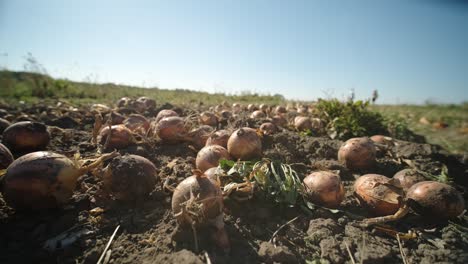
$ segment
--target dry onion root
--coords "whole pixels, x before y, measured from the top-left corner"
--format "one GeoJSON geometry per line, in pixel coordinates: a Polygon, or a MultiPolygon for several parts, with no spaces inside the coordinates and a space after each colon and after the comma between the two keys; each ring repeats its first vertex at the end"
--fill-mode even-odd
{"type": "Polygon", "coordinates": [[[50,134],[47,130],[47,126],[41,123],[28,121],[21,121],[13,124],[4,130],[3,135],[3,143],[15,154],[20,153],[20,154],[32,152],[41,150],[45,150],[48,145],[50,141],[50,134]]]}
{"type": "Polygon", "coordinates": [[[248,127],[243,127],[233,132],[228,141],[228,151],[231,156],[236,159],[244,160],[248,160],[262,157],[262,144],[261,139],[256,130],[248,127]]]}
{"type": "Polygon", "coordinates": [[[211,226],[216,229],[212,236],[216,244],[221,248],[228,251],[230,247],[228,237],[224,228],[223,215],[223,198],[222,193],[219,187],[199,171],[194,171],[194,175],[187,178],[181,182],[179,184],[174,191],[172,199],[172,211],[177,220],[178,224],[182,227],[191,227],[195,234],[196,248],[198,251],[198,245],[196,233],[196,229],[202,226],[211,226]]]}
{"type": "Polygon", "coordinates": [[[105,160],[114,157],[116,153],[107,154],[102,156],[89,165],[84,166],[78,161],[74,161],[60,154],[44,151],[39,151],[28,154],[21,157],[14,161],[7,169],[5,174],[2,179],[1,191],[7,204],[16,209],[37,210],[60,207],[69,201],[75,189],[78,177],[97,167],[105,160]]]}
{"type": "Polygon", "coordinates": [[[0,170],[6,169],[14,160],[14,158],[12,154],[8,148],[2,144],[0,142],[0,170]]]}
{"type": "Polygon", "coordinates": [[[338,154],[338,160],[344,164],[348,168],[352,170],[367,169],[371,168],[375,163],[376,155],[376,151],[375,146],[371,140],[365,136],[360,138],[352,138],[346,141],[340,148],[338,154]]]}
{"type": "Polygon", "coordinates": [[[340,205],[344,198],[345,194],[344,186],[341,181],[340,176],[332,172],[326,171],[319,171],[311,174],[304,178],[303,183],[304,184],[305,198],[309,201],[315,204],[331,208],[336,208],[340,205]]]}
{"type": "Polygon", "coordinates": [[[123,156],[118,156],[112,159],[106,168],[103,169],[102,177],[105,190],[117,200],[129,201],[131,200],[138,201],[148,196],[155,187],[157,179],[157,173],[155,165],[150,161],[142,156],[134,155],[125,155],[123,156]]]}
{"type": "Polygon", "coordinates": [[[203,172],[204,172],[210,168],[218,166],[221,159],[230,159],[230,157],[227,150],[223,147],[218,145],[213,145],[209,146],[206,146],[201,149],[198,153],[196,159],[196,167],[203,172]]]}

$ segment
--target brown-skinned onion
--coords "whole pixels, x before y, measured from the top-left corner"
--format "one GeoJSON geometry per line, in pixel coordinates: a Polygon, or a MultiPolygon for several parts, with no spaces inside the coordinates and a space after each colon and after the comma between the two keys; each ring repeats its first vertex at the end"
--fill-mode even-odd
{"type": "Polygon", "coordinates": [[[0,170],[6,169],[14,160],[14,158],[12,154],[8,148],[4,145],[0,143],[0,170]]]}
{"type": "Polygon", "coordinates": [[[42,150],[45,150],[48,145],[50,141],[50,135],[47,129],[47,126],[41,123],[28,121],[23,121],[21,122],[15,123],[4,130],[3,134],[3,138],[2,143],[8,147],[14,154],[20,153],[20,154],[42,150]]]}
{"type": "Polygon", "coordinates": [[[332,172],[326,171],[317,171],[319,172],[314,172],[305,177],[303,181],[305,189],[305,198],[315,204],[331,208],[336,208],[340,205],[344,198],[345,194],[344,185],[342,184],[340,176],[332,172]]]}
{"type": "Polygon", "coordinates": [[[229,153],[228,152],[224,147],[217,145],[213,145],[209,146],[206,146],[201,149],[198,153],[196,159],[196,167],[203,172],[204,172],[210,168],[218,166],[221,159],[230,159],[229,153]]]}
{"type": "Polygon", "coordinates": [[[353,170],[362,169],[368,169],[375,165],[376,157],[376,149],[374,144],[369,138],[365,137],[359,138],[352,138],[346,141],[340,148],[338,154],[338,160],[342,163],[349,169],[353,170]]]}
{"type": "Polygon", "coordinates": [[[421,171],[414,169],[405,169],[396,173],[393,177],[393,178],[398,179],[400,183],[402,188],[406,191],[413,185],[419,182],[428,180],[427,179],[421,171]]]}
{"type": "Polygon", "coordinates": [[[156,128],[156,134],[163,142],[171,144],[178,143],[186,140],[188,132],[184,119],[180,117],[176,116],[169,116],[171,117],[166,117],[162,119],[157,123],[156,128]]]}
{"type": "Polygon", "coordinates": [[[122,149],[127,147],[135,143],[136,141],[134,137],[132,132],[126,126],[122,125],[114,125],[109,129],[109,125],[102,128],[98,136],[98,142],[109,150],[116,149],[122,149]],[[107,139],[109,135],[109,130],[110,132],[111,136],[109,140],[107,139]]]}
{"type": "Polygon", "coordinates": [[[230,137],[228,141],[228,151],[231,156],[236,159],[247,160],[258,158],[262,156],[262,144],[261,139],[258,134],[256,130],[248,127],[243,127],[233,132],[230,137]]]}
{"type": "Polygon", "coordinates": [[[216,127],[218,123],[218,119],[215,114],[214,114],[210,112],[204,111],[206,112],[202,112],[199,116],[199,120],[200,124],[205,125],[216,127]]]}

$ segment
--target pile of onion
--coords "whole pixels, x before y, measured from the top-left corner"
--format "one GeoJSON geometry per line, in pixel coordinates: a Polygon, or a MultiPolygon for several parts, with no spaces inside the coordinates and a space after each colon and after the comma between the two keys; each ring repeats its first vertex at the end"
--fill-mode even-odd
{"type": "Polygon", "coordinates": [[[150,161],[142,156],[134,155],[118,156],[112,159],[108,165],[103,170],[102,178],[105,190],[117,199],[126,201],[133,200],[137,201],[142,199],[149,195],[149,194],[155,187],[157,179],[157,171],[155,165],[150,161]]]}
{"type": "Polygon", "coordinates": [[[177,220],[178,224],[182,227],[190,227],[195,229],[201,226],[211,226],[215,228],[212,237],[217,245],[222,248],[228,250],[230,246],[228,237],[224,228],[223,215],[223,198],[222,193],[219,187],[199,171],[194,171],[194,175],[186,178],[178,185],[174,191],[172,198],[172,211],[177,220]]]}
{"type": "Polygon", "coordinates": [[[302,116],[298,116],[294,118],[294,127],[299,131],[311,130],[312,128],[312,122],[310,118],[308,117],[302,116]]]}
{"type": "Polygon", "coordinates": [[[17,209],[37,210],[60,207],[69,201],[75,189],[78,177],[97,167],[105,160],[115,156],[115,153],[103,155],[88,166],[82,166],[79,161],[73,161],[66,157],[60,154],[44,151],[40,151],[27,154],[19,158],[11,163],[2,179],[1,191],[6,202],[10,206],[17,209]]]}
{"type": "Polygon", "coordinates": [[[243,160],[248,160],[262,157],[262,144],[261,139],[256,130],[248,127],[243,127],[233,132],[228,140],[228,144],[227,149],[232,158],[243,160]]]}
{"type": "Polygon", "coordinates": [[[359,138],[352,138],[346,141],[340,148],[338,154],[338,160],[344,164],[348,168],[353,170],[360,169],[369,169],[375,164],[376,152],[375,146],[369,138],[365,137],[359,138]]]}
{"type": "Polygon", "coordinates": [[[41,123],[28,121],[23,121],[12,124],[4,130],[2,143],[8,147],[14,154],[21,153],[25,153],[42,150],[45,150],[50,141],[50,135],[47,129],[47,126],[41,123]]]}
{"type": "Polygon", "coordinates": [[[0,143],[0,170],[6,169],[14,160],[14,158],[12,154],[8,148],[4,145],[0,143]]]}
{"type": "Polygon", "coordinates": [[[311,202],[315,204],[331,208],[336,208],[340,205],[344,198],[345,194],[344,185],[342,184],[340,176],[332,172],[328,171],[319,171],[311,174],[304,178],[303,182],[305,190],[305,198],[311,202]]]}
{"type": "Polygon", "coordinates": [[[138,97],[136,101],[144,106],[144,110],[147,110],[156,108],[156,101],[147,97],[138,97]]]}
{"type": "Polygon", "coordinates": [[[210,168],[218,166],[221,159],[230,159],[230,157],[227,150],[223,147],[218,145],[213,145],[209,146],[206,146],[201,149],[198,153],[196,159],[196,167],[203,172],[204,172],[210,168]]]}

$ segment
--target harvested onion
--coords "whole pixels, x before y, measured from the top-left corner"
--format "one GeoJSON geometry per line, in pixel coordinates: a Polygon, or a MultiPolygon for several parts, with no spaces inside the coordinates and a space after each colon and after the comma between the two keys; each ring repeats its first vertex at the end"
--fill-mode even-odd
{"type": "Polygon", "coordinates": [[[379,135],[375,135],[369,138],[376,143],[388,146],[394,146],[395,144],[393,138],[387,136],[379,135]]]}
{"type": "Polygon", "coordinates": [[[198,153],[196,159],[196,167],[203,172],[204,172],[210,168],[218,166],[221,159],[230,159],[228,152],[224,147],[217,145],[212,145],[210,146],[206,146],[201,149],[198,153]]]}
{"type": "Polygon", "coordinates": [[[210,112],[202,112],[199,117],[200,124],[205,125],[216,127],[218,123],[218,119],[215,114],[214,114],[210,112]]]}
{"type": "Polygon", "coordinates": [[[415,169],[405,169],[396,173],[393,177],[394,178],[398,180],[399,180],[401,186],[405,191],[407,190],[413,185],[419,182],[427,180],[426,179],[426,178],[422,172],[415,169]]]}
{"type": "Polygon", "coordinates": [[[199,171],[195,171],[195,175],[189,177],[180,182],[174,191],[172,198],[172,211],[177,220],[178,224],[183,227],[191,227],[194,229],[201,226],[213,226],[216,230],[213,235],[213,238],[218,246],[226,250],[230,247],[227,234],[224,228],[223,215],[223,198],[222,193],[219,187],[199,171]]]}
{"type": "Polygon", "coordinates": [[[50,139],[50,135],[47,130],[47,126],[41,123],[28,121],[21,121],[13,124],[4,130],[3,135],[3,142],[14,154],[20,153],[24,153],[36,151],[45,149],[49,143],[50,139]]]}
{"type": "Polygon", "coordinates": [[[327,207],[332,208],[338,207],[343,200],[345,195],[345,191],[339,175],[328,171],[318,171],[320,172],[315,172],[305,177],[303,181],[305,189],[305,197],[313,203],[327,207]]]}
{"type": "Polygon", "coordinates": [[[213,127],[207,125],[203,125],[199,127],[190,131],[188,135],[187,140],[190,141],[195,148],[200,149],[204,147],[205,146],[208,139],[213,132],[214,131],[213,127]]]}
{"type": "Polygon", "coordinates": [[[338,160],[343,163],[344,163],[346,167],[353,170],[356,169],[367,169],[372,167],[375,163],[376,151],[375,146],[369,138],[365,137],[359,138],[352,138],[346,141],[340,148],[338,154],[338,160]]]}
{"type": "Polygon", "coordinates": [[[168,109],[162,109],[157,115],[155,121],[157,123],[162,119],[167,117],[176,116],[180,116],[175,111],[168,109]]]}
{"type": "Polygon", "coordinates": [[[184,119],[180,117],[176,116],[167,117],[162,119],[157,123],[156,128],[156,133],[160,139],[164,142],[169,143],[178,143],[182,141],[186,140],[188,131],[187,130],[184,119]]]}
{"type": "Polygon", "coordinates": [[[379,174],[366,174],[357,179],[354,185],[355,195],[359,200],[360,204],[369,209],[373,214],[381,216],[394,214],[401,207],[404,196],[403,190],[396,185],[398,184],[393,184],[391,179],[379,174]]]}
{"type": "Polygon", "coordinates": [[[229,138],[231,134],[228,130],[218,130],[210,135],[207,140],[206,142],[206,146],[213,145],[218,145],[223,147],[227,149],[227,143],[229,138]]]}
{"type": "Polygon", "coordinates": [[[126,155],[113,158],[106,168],[104,168],[102,177],[104,185],[104,188],[118,200],[139,200],[146,197],[155,187],[157,179],[157,171],[155,165],[150,161],[142,156],[134,155],[130,155],[126,155]]]}
{"type": "Polygon", "coordinates": [[[250,116],[250,118],[255,119],[261,119],[266,117],[266,115],[263,111],[259,110],[255,110],[250,116]]]}
{"type": "Polygon", "coordinates": [[[0,143],[0,170],[6,169],[14,160],[14,158],[10,151],[7,147],[0,143]]]}
{"type": "Polygon", "coordinates": [[[98,140],[100,144],[106,147],[106,149],[120,149],[125,148],[135,143],[136,141],[132,133],[126,126],[122,125],[114,125],[109,129],[109,126],[105,126],[100,132],[98,136],[98,140]],[[111,135],[109,140],[108,138],[110,130],[111,135]]]}
{"type": "Polygon", "coordinates": [[[260,138],[256,130],[248,127],[243,127],[233,132],[228,141],[228,151],[231,156],[236,159],[247,160],[261,157],[262,153],[262,143],[260,138]]]}
{"type": "Polygon", "coordinates": [[[265,135],[271,135],[277,132],[278,130],[278,128],[273,123],[267,122],[261,125],[259,129],[265,135]]]}
{"type": "Polygon", "coordinates": [[[311,130],[312,128],[312,122],[310,118],[309,117],[301,116],[297,116],[294,120],[294,124],[295,128],[299,131],[311,130]]]}
{"type": "Polygon", "coordinates": [[[116,155],[115,153],[107,154],[102,156],[91,164],[87,166],[81,166],[78,161],[73,161],[63,155],[51,152],[41,151],[27,154],[17,159],[7,168],[6,173],[2,179],[2,190],[3,196],[8,205],[17,209],[29,209],[36,210],[60,207],[68,201],[71,197],[75,188],[78,177],[101,164],[105,160],[116,155]]]}
{"type": "Polygon", "coordinates": [[[463,196],[456,189],[449,185],[443,183],[432,181],[425,181],[414,184],[408,191],[406,197],[409,201],[411,208],[419,214],[437,219],[448,219],[458,217],[464,210],[465,206],[463,196]]]}
{"type": "Polygon", "coordinates": [[[131,114],[128,118],[123,121],[123,124],[133,132],[136,132],[140,134],[146,134],[150,127],[150,122],[143,116],[139,114],[131,114]]]}

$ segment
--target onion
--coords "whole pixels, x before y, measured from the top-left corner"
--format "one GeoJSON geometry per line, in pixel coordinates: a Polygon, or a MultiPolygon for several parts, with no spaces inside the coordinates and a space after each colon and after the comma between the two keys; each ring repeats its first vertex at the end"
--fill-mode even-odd
{"type": "Polygon", "coordinates": [[[295,128],[299,131],[311,130],[312,128],[312,122],[310,118],[308,117],[301,116],[297,116],[294,120],[294,124],[295,128]]]}
{"type": "Polygon", "coordinates": [[[206,142],[206,146],[213,145],[218,145],[223,147],[227,149],[227,143],[229,138],[231,134],[228,130],[218,130],[210,135],[207,140],[206,142]]]}
{"type": "Polygon", "coordinates": [[[232,110],[234,113],[238,113],[242,111],[242,108],[240,104],[236,103],[235,102],[232,106],[232,110]]]}
{"type": "Polygon", "coordinates": [[[255,112],[254,110],[250,116],[250,118],[257,119],[265,118],[266,116],[264,112],[260,110],[255,110],[255,112]]]}
{"type": "Polygon", "coordinates": [[[288,112],[284,106],[277,106],[275,109],[275,113],[278,114],[286,114],[288,112]]]}
{"type": "Polygon", "coordinates": [[[103,180],[104,188],[118,200],[139,200],[149,195],[156,185],[157,177],[157,171],[155,165],[150,161],[142,156],[134,155],[128,155],[115,157],[103,171],[103,180]]]}
{"type": "Polygon", "coordinates": [[[112,121],[111,125],[115,125],[122,124],[126,118],[121,114],[119,113],[115,113],[117,112],[112,111],[110,115],[110,117],[112,121]]]}
{"type": "Polygon", "coordinates": [[[135,101],[142,104],[143,106],[144,104],[144,110],[147,110],[156,108],[156,101],[147,97],[140,97],[135,101]]]}
{"type": "Polygon", "coordinates": [[[216,115],[210,112],[205,112],[207,111],[203,112],[202,112],[199,117],[200,124],[205,125],[212,126],[216,127],[218,123],[218,119],[217,119],[216,115]]]}
{"type": "Polygon", "coordinates": [[[108,113],[111,111],[111,108],[106,105],[102,104],[92,104],[90,108],[91,112],[108,113]]]}
{"type": "Polygon", "coordinates": [[[12,124],[9,121],[2,118],[0,118],[0,133],[3,133],[4,130],[12,124]]]}
{"type": "Polygon", "coordinates": [[[396,173],[393,177],[394,178],[398,180],[399,180],[401,187],[406,191],[413,185],[419,182],[427,180],[423,173],[415,169],[405,169],[396,173]]]}
{"type": "Polygon", "coordinates": [[[2,179],[2,191],[4,199],[11,207],[18,209],[29,209],[36,210],[60,207],[67,202],[71,197],[75,188],[78,177],[101,164],[106,159],[115,156],[115,153],[108,154],[104,155],[88,166],[81,166],[77,161],[73,161],[63,155],[51,152],[42,151],[27,154],[17,159],[7,168],[6,173],[2,179]]]}
{"type": "Polygon", "coordinates": [[[182,141],[186,140],[188,131],[187,130],[184,119],[180,117],[176,116],[167,117],[162,119],[157,123],[156,128],[156,133],[160,139],[164,142],[173,144],[174,143],[178,143],[182,141]]]}
{"type": "Polygon", "coordinates": [[[260,128],[259,128],[262,133],[266,135],[271,135],[277,132],[278,130],[278,128],[272,123],[268,122],[261,124],[260,128]]]}
{"type": "Polygon", "coordinates": [[[404,193],[402,189],[392,184],[391,179],[379,174],[366,174],[357,179],[354,185],[355,195],[363,206],[367,207],[373,214],[381,216],[394,214],[400,207],[404,193]]]}
{"type": "Polygon", "coordinates": [[[337,208],[343,200],[345,195],[345,190],[340,178],[337,174],[327,171],[319,171],[311,174],[304,178],[303,182],[305,187],[305,197],[310,201],[315,204],[331,208],[337,208]]]}
{"type": "Polygon", "coordinates": [[[280,115],[276,115],[272,117],[271,122],[277,126],[279,127],[283,127],[287,126],[288,122],[287,122],[286,118],[280,115]]]}
{"type": "Polygon", "coordinates": [[[187,138],[193,145],[195,148],[199,149],[203,148],[206,144],[207,140],[213,132],[215,130],[210,126],[207,125],[203,125],[198,128],[194,129],[190,131],[187,138]]]}
{"type": "Polygon", "coordinates": [[[110,130],[108,126],[105,126],[100,132],[98,136],[98,140],[100,144],[106,147],[106,149],[120,149],[125,148],[135,143],[136,141],[132,133],[126,126],[122,125],[113,125],[110,130]],[[107,140],[110,131],[111,132],[111,136],[109,140],[107,140]]]}
{"type": "Polygon", "coordinates": [[[252,112],[259,109],[258,108],[258,107],[253,104],[249,104],[247,107],[247,111],[252,112]]]}
{"type": "Polygon", "coordinates": [[[216,186],[220,187],[220,183],[219,176],[224,174],[223,170],[219,167],[213,167],[208,169],[204,172],[204,176],[205,176],[213,182],[216,186]]]}
{"type": "Polygon", "coordinates": [[[221,159],[230,159],[230,157],[227,150],[223,147],[218,145],[212,145],[210,146],[206,146],[201,149],[198,153],[196,159],[196,167],[203,172],[210,168],[218,166],[221,159]]]}
{"type": "Polygon", "coordinates": [[[232,112],[231,112],[227,110],[224,110],[220,112],[220,115],[222,119],[227,120],[231,119],[233,115],[232,112]]]}
{"type": "Polygon", "coordinates": [[[369,138],[376,143],[388,146],[394,146],[395,144],[393,138],[381,135],[375,135],[369,138]]]}
{"type": "MultiPolygon", "coordinates": [[[[6,169],[14,160],[14,158],[9,149],[4,145],[0,143],[0,170],[6,169]]],[[[0,177],[1,179],[1,175],[0,177]]]]}
{"type": "Polygon", "coordinates": [[[172,198],[172,211],[177,220],[178,224],[182,227],[191,227],[195,229],[202,226],[213,226],[216,230],[213,236],[213,238],[218,246],[226,250],[229,249],[229,241],[224,227],[223,216],[223,197],[220,188],[200,172],[195,171],[195,175],[189,177],[180,182],[174,191],[172,198]]]}
{"type": "Polygon", "coordinates": [[[443,183],[432,181],[424,181],[415,184],[409,189],[406,196],[410,203],[411,208],[419,214],[425,216],[437,219],[448,219],[457,217],[463,212],[465,207],[463,197],[455,188],[443,183]]]}
{"type": "Polygon", "coordinates": [[[236,159],[247,160],[261,157],[262,153],[262,143],[260,138],[255,129],[247,127],[243,127],[233,132],[228,141],[228,151],[231,156],[236,159]]]}
{"type": "Polygon", "coordinates": [[[155,121],[157,123],[162,119],[166,117],[176,116],[180,116],[175,111],[168,109],[162,109],[157,115],[155,121]]]}
{"type": "Polygon", "coordinates": [[[142,134],[146,134],[150,127],[150,122],[143,116],[139,114],[131,114],[128,118],[123,121],[123,124],[133,132],[136,132],[142,134]]]}
{"type": "Polygon", "coordinates": [[[352,169],[367,169],[372,167],[375,163],[376,151],[375,146],[369,138],[365,137],[359,138],[353,138],[346,141],[340,148],[338,154],[338,160],[343,163],[344,163],[347,168],[352,169]]]}
{"type": "Polygon", "coordinates": [[[260,104],[259,109],[260,110],[266,113],[269,109],[269,106],[265,104],[260,104]]]}
{"type": "Polygon", "coordinates": [[[122,108],[120,107],[125,107],[129,105],[131,103],[132,99],[128,97],[123,97],[117,101],[117,107],[122,108]]]}
{"type": "Polygon", "coordinates": [[[50,139],[50,135],[47,130],[47,126],[41,123],[28,121],[24,121],[15,123],[4,130],[3,135],[3,143],[14,153],[24,153],[36,151],[45,149],[49,143],[50,139]]]}

